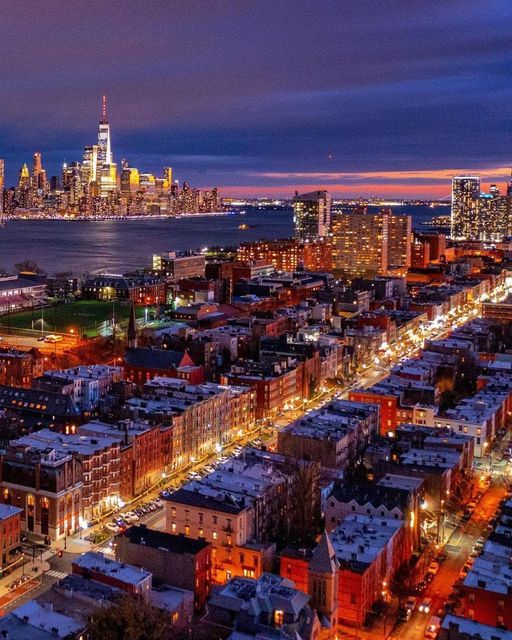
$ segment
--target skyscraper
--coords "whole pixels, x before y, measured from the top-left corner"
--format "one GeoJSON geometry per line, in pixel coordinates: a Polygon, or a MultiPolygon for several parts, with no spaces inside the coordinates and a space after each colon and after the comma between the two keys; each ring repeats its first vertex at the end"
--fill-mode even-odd
{"type": "Polygon", "coordinates": [[[329,233],[331,220],[331,197],[330,193],[324,190],[320,190],[299,195],[296,191],[293,201],[295,232],[295,237],[299,240],[305,241],[325,236],[329,233]]]}
{"type": "Polygon", "coordinates": [[[29,170],[26,163],[24,163],[19,172],[18,189],[28,189],[30,186],[30,175],[29,170]]]}
{"type": "Polygon", "coordinates": [[[510,224],[508,218],[508,200],[507,196],[502,196],[497,185],[491,185],[488,193],[480,193],[478,212],[478,223],[475,225],[476,239],[491,242],[498,242],[502,240],[504,236],[511,234],[510,224]]]}
{"type": "Polygon", "coordinates": [[[32,188],[36,191],[42,192],[46,191],[46,172],[42,166],[42,156],[40,152],[35,152],[33,156],[32,170],[31,183],[32,188]]]}
{"type": "Polygon", "coordinates": [[[98,145],[86,145],[84,149],[82,165],[82,182],[84,185],[88,185],[96,181],[97,177],[96,171],[98,162],[97,158],[98,154],[98,145]]]}
{"type": "Polygon", "coordinates": [[[102,96],[102,110],[101,119],[99,123],[98,136],[98,141],[97,160],[99,171],[97,169],[97,174],[100,175],[102,164],[111,164],[112,162],[111,144],[110,137],[110,127],[107,118],[106,96],[102,96]]]}
{"type": "Polygon", "coordinates": [[[479,210],[480,186],[480,178],[476,176],[455,176],[452,180],[452,197],[451,220],[451,237],[455,239],[474,239],[478,238],[480,229],[479,210]]]}
{"type": "Polygon", "coordinates": [[[107,117],[106,96],[102,96],[102,115],[99,123],[97,152],[96,175],[96,181],[99,182],[99,188],[100,196],[107,197],[115,191],[117,184],[117,169],[114,163],[111,150],[110,127],[107,117]]]}
{"type": "Polygon", "coordinates": [[[383,210],[382,213],[388,213],[388,253],[387,264],[388,270],[392,271],[398,269],[410,268],[411,262],[412,223],[412,217],[408,215],[394,215],[391,210],[383,210]]]}
{"type": "Polygon", "coordinates": [[[172,167],[164,167],[163,176],[164,181],[163,188],[165,191],[169,191],[172,185],[172,167]]]}
{"type": "Polygon", "coordinates": [[[336,215],[332,223],[333,267],[334,271],[346,277],[368,276],[406,270],[410,263],[412,234],[411,233],[411,216],[395,215],[388,209],[384,209],[379,212],[369,213],[365,207],[347,213],[343,212],[336,215]]]}

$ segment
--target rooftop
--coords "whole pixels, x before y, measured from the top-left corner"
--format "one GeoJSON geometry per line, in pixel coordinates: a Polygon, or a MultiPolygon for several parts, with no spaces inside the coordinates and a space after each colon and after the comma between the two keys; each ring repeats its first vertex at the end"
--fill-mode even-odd
{"type": "Polygon", "coordinates": [[[452,625],[456,625],[460,634],[466,634],[480,640],[512,640],[512,631],[498,628],[494,626],[485,625],[466,618],[448,614],[444,618],[441,624],[441,628],[449,630],[452,625]]]}
{"type": "Polygon", "coordinates": [[[131,544],[143,545],[154,548],[175,553],[184,554],[195,554],[210,546],[205,540],[195,539],[181,535],[174,535],[167,532],[149,528],[145,525],[137,525],[130,527],[117,537],[127,538],[131,544]]]}
{"type": "Polygon", "coordinates": [[[137,585],[151,577],[151,573],[143,570],[131,565],[120,563],[105,556],[103,553],[90,551],[83,554],[75,559],[72,564],[84,569],[95,571],[107,576],[113,577],[120,581],[128,584],[137,585]]]}
{"type": "Polygon", "coordinates": [[[331,540],[338,560],[342,568],[347,567],[359,571],[364,571],[369,564],[373,563],[399,529],[404,526],[404,522],[400,520],[356,514],[349,514],[345,519],[331,534],[331,540]]]}

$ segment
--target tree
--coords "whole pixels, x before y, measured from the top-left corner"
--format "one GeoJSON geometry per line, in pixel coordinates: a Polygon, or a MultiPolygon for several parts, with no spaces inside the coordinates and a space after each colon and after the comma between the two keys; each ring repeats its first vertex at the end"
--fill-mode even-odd
{"type": "Polygon", "coordinates": [[[320,497],[320,466],[317,462],[302,460],[295,460],[290,463],[289,473],[290,477],[290,493],[287,538],[286,542],[296,544],[300,546],[309,546],[320,531],[321,514],[320,497]]]}
{"type": "Polygon", "coordinates": [[[441,412],[455,407],[457,402],[457,398],[455,393],[450,390],[446,390],[441,393],[439,401],[439,408],[441,412]]]}
{"type": "Polygon", "coordinates": [[[89,628],[89,634],[90,640],[161,640],[165,638],[173,638],[178,636],[177,630],[172,624],[168,613],[155,607],[145,598],[138,594],[124,594],[115,599],[111,606],[99,608],[91,617],[89,628]]]}
{"type": "Polygon", "coordinates": [[[40,274],[44,271],[33,261],[28,259],[14,265],[17,272],[28,272],[40,274]]]}

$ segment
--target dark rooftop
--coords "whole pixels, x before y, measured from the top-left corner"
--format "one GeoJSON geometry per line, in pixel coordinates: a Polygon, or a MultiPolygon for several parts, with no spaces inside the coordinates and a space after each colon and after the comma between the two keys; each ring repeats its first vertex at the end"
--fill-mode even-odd
{"type": "Polygon", "coordinates": [[[194,539],[180,535],[171,534],[166,532],[149,528],[145,525],[136,525],[129,528],[117,537],[129,538],[130,543],[157,548],[162,548],[175,553],[184,554],[196,554],[211,545],[204,540],[194,539]]]}

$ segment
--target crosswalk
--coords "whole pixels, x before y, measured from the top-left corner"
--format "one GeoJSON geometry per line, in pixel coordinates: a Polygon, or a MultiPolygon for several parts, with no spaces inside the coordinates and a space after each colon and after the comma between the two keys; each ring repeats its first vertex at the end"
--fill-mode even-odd
{"type": "Polygon", "coordinates": [[[48,576],[56,578],[61,579],[65,578],[68,574],[64,572],[60,572],[52,569],[45,572],[45,575],[48,576]]]}
{"type": "Polygon", "coordinates": [[[101,548],[101,552],[105,554],[106,555],[114,555],[114,553],[115,553],[113,548],[109,546],[101,548]]]}

